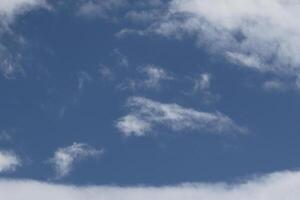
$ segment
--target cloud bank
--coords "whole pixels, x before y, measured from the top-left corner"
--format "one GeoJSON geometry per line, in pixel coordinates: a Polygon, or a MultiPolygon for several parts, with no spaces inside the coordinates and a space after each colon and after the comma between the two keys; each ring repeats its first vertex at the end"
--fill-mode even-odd
{"type": "Polygon", "coordinates": [[[300,172],[280,172],[256,178],[246,182],[232,185],[224,183],[212,184],[199,183],[189,184],[183,184],[175,186],[151,187],[138,186],[134,187],[102,186],[78,187],[61,185],[25,180],[0,180],[0,196],[6,200],[18,200],[22,199],[39,200],[41,199],[46,200],[118,200],[154,200],[181,200],[185,199],[190,200],[259,200],[281,200],[285,199],[292,200],[298,200],[300,197],[300,193],[299,189],[300,185],[300,172]]]}
{"type": "Polygon", "coordinates": [[[210,132],[214,133],[229,132],[245,132],[245,129],[235,124],[235,122],[227,116],[223,114],[218,112],[214,113],[204,112],[199,111],[189,108],[185,108],[179,105],[175,104],[167,104],[154,101],[146,98],[140,97],[133,97],[128,99],[127,105],[130,109],[130,113],[118,120],[116,126],[124,135],[129,136],[133,135],[136,136],[143,136],[149,133],[153,132],[153,128],[159,126],[164,126],[171,129],[173,131],[189,131],[210,132]]]}

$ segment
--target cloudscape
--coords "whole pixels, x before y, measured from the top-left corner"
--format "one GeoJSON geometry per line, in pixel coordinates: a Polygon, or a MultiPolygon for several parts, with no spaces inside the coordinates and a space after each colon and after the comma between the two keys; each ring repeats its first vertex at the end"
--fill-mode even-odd
{"type": "Polygon", "coordinates": [[[299,157],[300,149],[299,121],[300,109],[300,21],[300,2],[295,0],[60,0],[0,0],[0,200],[36,200],[40,199],[75,200],[153,200],[300,200],[300,161],[299,157]]]}

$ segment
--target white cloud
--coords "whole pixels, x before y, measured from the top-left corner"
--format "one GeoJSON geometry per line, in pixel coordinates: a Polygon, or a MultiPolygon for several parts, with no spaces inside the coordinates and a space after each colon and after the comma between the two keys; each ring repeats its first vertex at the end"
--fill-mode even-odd
{"type": "Polygon", "coordinates": [[[264,70],[264,66],[265,67],[261,62],[259,57],[255,55],[248,55],[240,53],[237,53],[229,52],[227,53],[226,53],[228,60],[232,62],[237,64],[241,64],[250,68],[260,70],[264,70]]]}
{"type": "Polygon", "coordinates": [[[129,114],[119,120],[116,126],[118,126],[116,127],[126,135],[124,136],[132,136],[130,135],[142,136],[147,132],[151,130],[151,122],[148,122],[138,118],[136,115],[129,114]]]}
{"type": "Polygon", "coordinates": [[[268,91],[282,91],[287,89],[288,84],[283,82],[279,80],[270,80],[263,83],[263,89],[267,90],[268,91]]]}
{"type": "Polygon", "coordinates": [[[169,128],[174,131],[197,131],[217,133],[224,132],[245,132],[245,129],[237,125],[227,116],[223,114],[218,112],[212,113],[207,112],[203,112],[188,108],[185,108],[179,105],[175,104],[167,104],[154,101],[146,98],[140,97],[133,97],[128,99],[127,106],[130,108],[131,112],[127,115],[121,118],[117,123],[117,128],[123,133],[127,136],[133,135],[138,136],[143,136],[151,132],[154,127],[161,126],[165,126],[169,128]]]}
{"type": "Polygon", "coordinates": [[[211,84],[211,74],[206,73],[202,73],[204,74],[201,74],[198,78],[194,80],[194,86],[193,90],[195,91],[199,91],[199,90],[201,91],[209,89],[211,84]]]}
{"type": "Polygon", "coordinates": [[[211,91],[212,79],[212,75],[208,73],[203,73],[197,76],[198,77],[192,78],[192,80],[194,85],[191,93],[187,92],[186,94],[193,94],[191,95],[199,94],[202,102],[206,104],[210,104],[219,100],[221,95],[215,94],[211,91]]]}
{"type": "Polygon", "coordinates": [[[191,36],[196,38],[198,43],[201,47],[207,47],[211,53],[224,56],[230,61],[246,67],[250,67],[261,72],[271,72],[281,76],[294,76],[300,74],[300,60],[299,56],[300,50],[300,23],[298,19],[300,15],[299,11],[300,7],[300,2],[296,0],[229,0],[225,1],[217,0],[172,0],[169,5],[169,8],[165,15],[154,21],[147,31],[153,31],[164,36],[169,37],[182,38],[186,36],[191,36]]]}
{"type": "Polygon", "coordinates": [[[142,67],[138,67],[137,69],[138,75],[139,78],[133,77],[135,78],[128,78],[121,82],[117,87],[118,89],[125,90],[147,89],[154,89],[158,90],[161,89],[162,83],[173,80],[175,79],[172,74],[162,68],[161,67],[150,64],[149,64],[142,67]]]}
{"type": "Polygon", "coordinates": [[[0,3],[0,71],[5,78],[10,79],[15,78],[16,74],[24,76],[25,74],[24,70],[19,63],[20,59],[22,59],[22,55],[19,50],[25,45],[24,38],[20,35],[15,33],[13,29],[11,28],[11,24],[15,21],[16,17],[21,15],[34,9],[44,7],[44,8],[48,7],[45,0],[1,0],[0,3]],[[12,49],[6,45],[8,39],[11,45],[16,48],[12,49]]]}
{"type": "Polygon", "coordinates": [[[201,183],[182,184],[175,186],[148,187],[144,186],[127,187],[109,186],[91,186],[81,187],[62,185],[26,180],[0,180],[0,196],[6,200],[18,200],[22,199],[39,200],[41,199],[46,200],[117,200],[154,200],[152,199],[161,200],[241,200],[298,200],[300,197],[300,193],[299,189],[300,185],[300,172],[295,172],[285,171],[266,175],[236,184],[216,183],[217,184],[201,183]]]}
{"type": "Polygon", "coordinates": [[[85,17],[94,17],[107,18],[111,18],[113,17],[109,15],[111,12],[116,11],[122,8],[126,5],[127,5],[127,1],[125,0],[104,0],[106,1],[100,0],[96,0],[90,1],[88,0],[81,4],[79,8],[78,14],[85,17]]]}
{"type": "Polygon", "coordinates": [[[35,8],[38,7],[44,7],[47,5],[45,0],[1,0],[0,7],[0,18],[8,18],[10,21],[16,15],[22,14],[22,13],[35,8]]]}
{"type": "Polygon", "coordinates": [[[82,160],[90,157],[94,157],[98,156],[103,153],[103,150],[98,150],[86,144],[80,143],[75,143],[72,145],[67,147],[61,148],[60,148],[55,152],[53,157],[49,160],[52,165],[54,166],[56,173],[57,177],[55,178],[61,178],[66,176],[69,175],[73,168],[76,163],[82,160]]]}
{"type": "Polygon", "coordinates": [[[21,161],[18,156],[14,153],[9,151],[0,151],[0,173],[6,172],[15,171],[17,167],[21,166],[21,161]]]}
{"type": "Polygon", "coordinates": [[[167,80],[171,80],[174,78],[170,75],[163,69],[153,65],[148,65],[142,69],[142,72],[146,74],[147,78],[147,79],[143,81],[143,85],[149,88],[159,88],[160,86],[161,81],[167,80]]]}

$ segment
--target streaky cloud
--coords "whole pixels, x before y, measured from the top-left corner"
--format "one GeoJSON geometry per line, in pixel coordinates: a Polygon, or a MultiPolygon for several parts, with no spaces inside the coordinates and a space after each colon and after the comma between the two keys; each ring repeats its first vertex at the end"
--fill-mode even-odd
{"type": "Polygon", "coordinates": [[[186,108],[174,103],[169,104],[165,103],[158,102],[153,100],[142,97],[132,97],[128,99],[127,104],[130,110],[129,114],[123,117],[118,120],[116,126],[124,135],[129,136],[144,136],[152,133],[155,131],[153,129],[158,126],[164,126],[176,132],[188,131],[203,132],[217,133],[234,132],[248,132],[245,128],[238,126],[232,119],[225,115],[219,112],[212,113],[208,112],[204,112],[196,110],[190,108],[186,108]]]}

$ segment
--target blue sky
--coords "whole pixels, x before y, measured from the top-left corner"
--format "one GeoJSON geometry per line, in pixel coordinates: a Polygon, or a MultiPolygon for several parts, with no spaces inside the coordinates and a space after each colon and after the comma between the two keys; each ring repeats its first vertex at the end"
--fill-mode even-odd
{"type": "Polygon", "coordinates": [[[185,199],[257,199],[299,199],[300,195],[297,189],[300,184],[299,166],[300,138],[299,134],[300,90],[300,31],[298,22],[300,5],[297,1],[287,0],[225,0],[138,0],[0,0],[0,195],[10,200],[25,199],[91,200],[98,199],[185,199]]]}

